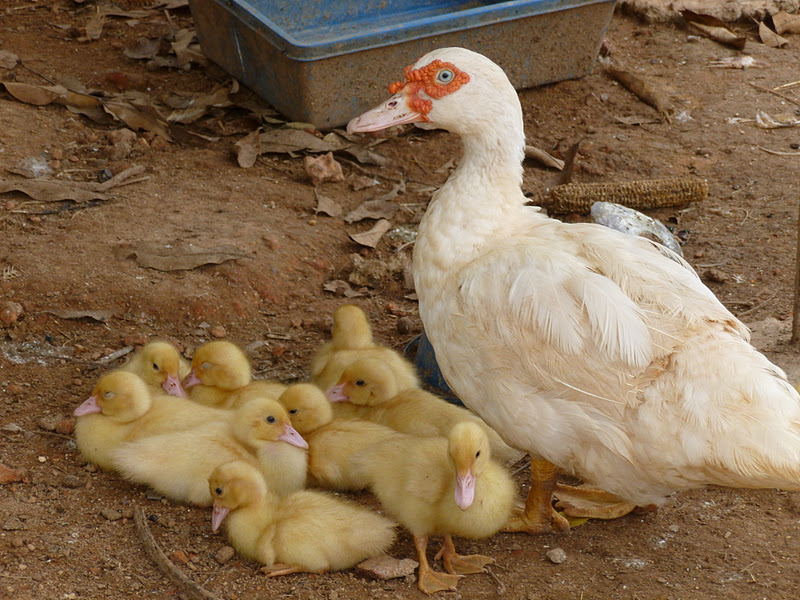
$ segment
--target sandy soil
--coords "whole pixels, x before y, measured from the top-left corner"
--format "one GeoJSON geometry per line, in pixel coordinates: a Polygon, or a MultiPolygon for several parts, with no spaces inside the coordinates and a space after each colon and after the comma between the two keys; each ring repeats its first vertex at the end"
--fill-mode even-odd
{"type": "MultiPolygon", "coordinates": [[[[84,464],[65,421],[102,373],[122,361],[100,362],[113,351],[159,337],[177,342],[189,357],[196,346],[218,334],[249,348],[258,376],[284,381],[303,380],[311,353],[327,338],[331,312],[347,298],[322,286],[352,277],[353,301],[367,310],[380,340],[400,350],[422,328],[405,270],[411,251],[401,236],[385,237],[374,250],[359,246],[348,236],[371,228],[373,221],[349,223],[314,211],[318,201],[300,155],[264,154],[249,170],[237,166],[234,143],[257,126],[251,114],[239,108],[214,108],[191,127],[214,141],[191,135],[172,144],[140,130],[127,147],[109,134],[121,124],[100,125],[57,104],[33,107],[0,90],[0,162],[5,180],[22,180],[14,171],[45,161],[58,181],[95,181],[104,168],[116,174],[131,166],[143,166],[146,179],[113,190],[100,202],[39,202],[15,191],[0,195],[0,305],[23,312],[0,326],[0,463],[27,471],[27,480],[0,485],[0,597],[36,599],[178,597],[185,593],[170,583],[147,557],[131,516],[142,506],[157,541],[187,575],[221,598],[357,599],[421,597],[412,578],[378,582],[353,572],[265,580],[254,564],[237,556],[222,564],[215,556],[227,540],[210,532],[210,511],[147,498],[147,491],[84,464]],[[132,255],[141,242],[208,248],[234,246],[248,257],[182,271],[161,271],[140,266],[132,255]],[[60,311],[88,311],[89,316],[75,319],[60,311]]],[[[673,25],[648,25],[616,15],[608,33],[614,59],[666,90],[677,110],[670,124],[598,69],[588,77],[521,92],[529,141],[557,155],[583,138],[572,181],[587,182],[694,176],[707,179],[711,195],[700,204],[647,211],[681,233],[684,254],[723,302],[756,330],[755,344],[795,377],[798,353],[788,343],[792,311],[800,139],[798,128],[763,129],[731,118],[755,119],[756,112],[799,114],[800,88],[766,91],[798,79],[800,36],[789,36],[789,47],[774,50],[759,44],[754,24],[734,25],[748,37],[747,52],[766,66],[744,70],[710,68],[710,60],[736,55],[733,51],[673,25]]],[[[500,534],[485,541],[462,541],[459,550],[489,554],[497,560],[493,574],[466,577],[453,597],[556,599],[795,599],[800,592],[800,493],[709,488],[676,496],[658,512],[580,526],[567,535],[500,534]],[[567,561],[554,565],[545,555],[556,546],[566,551],[567,561]]],[[[0,69],[0,79],[42,85],[67,77],[108,94],[139,89],[155,100],[176,92],[204,94],[227,79],[217,67],[192,64],[188,70],[147,65],[124,54],[139,38],[192,27],[189,10],[150,9],[132,0],[122,8],[146,12],[136,19],[108,16],[97,41],[79,42],[95,6],[59,0],[9,0],[0,10],[0,50],[17,54],[23,65],[0,69]]],[[[451,134],[407,129],[375,148],[390,161],[385,167],[358,164],[339,152],[346,181],[323,183],[318,191],[348,211],[406,181],[391,225],[412,228],[430,197],[429,186],[441,185],[460,150],[451,134]],[[364,174],[380,182],[371,188],[353,189],[364,174]]],[[[554,178],[555,172],[528,161],[525,188],[534,194],[554,178]]],[[[399,558],[414,554],[410,537],[403,532],[390,553],[399,558]]],[[[517,475],[525,492],[525,470],[517,475]]]]}

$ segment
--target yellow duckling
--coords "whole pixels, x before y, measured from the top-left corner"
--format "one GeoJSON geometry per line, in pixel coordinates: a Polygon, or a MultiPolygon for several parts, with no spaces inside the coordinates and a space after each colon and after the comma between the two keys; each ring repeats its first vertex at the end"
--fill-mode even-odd
{"type": "Polygon", "coordinates": [[[288,416],[279,402],[267,399],[259,407],[256,400],[232,416],[232,422],[205,423],[187,431],[179,431],[153,436],[122,444],[111,455],[114,466],[126,479],[148,485],[158,492],[174,500],[206,507],[211,504],[207,481],[216,466],[235,460],[241,460],[263,469],[275,486],[275,493],[282,494],[302,488],[305,482],[305,442],[290,425],[288,416]],[[294,452],[286,451],[283,447],[291,448],[294,452]]]}
{"type": "Polygon", "coordinates": [[[331,341],[323,345],[311,359],[310,369],[311,381],[324,390],[336,384],[343,370],[351,363],[361,358],[369,357],[382,359],[393,369],[397,378],[404,388],[418,385],[418,379],[413,365],[392,349],[375,343],[370,325],[364,311],[356,305],[341,305],[335,312],[331,331],[332,337],[331,341]]]}
{"type": "Polygon", "coordinates": [[[283,405],[271,398],[264,396],[254,398],[235,411],[232,424],[233,435],[257,457],[259,467],[273,493],[282,496],[305,487],[307,475],[308,444],[293,426],[289,415],[283,405]]]}
{"type": "Polygon", "coordinates": [[[191,370],[182,382],[183,387],[188,390],[189,398],[194,401],[206,405],[224,408],[228,394],[245,386],[252,381],[252,369],[249,360],[243,351],[236,345],[227,341],[221,340],[207,343],[199,347],[193,356],[191,370]]]}
{"type": "Polygon", "coordinates": [[[300,572],[322,573],[326,571],[347,569],[364,560],[384,553],[394,540],[394,524],[389,520],[353,503],[335,498],[322,492],[307,490],[297,491],[281,499],[271,492],[258,470],[244,462],[233,462],[219,466],[209,479],[208,486],[213,500],[212,529],[215,533],[225,520],[228,537],[234,547],[244,556],[265,565],[262,571],[271,576],[300,572]]]}
{"type": "Polygon", "coordinates": [[[154,341],[145,345],[123,366],[122,370],[130,371],[137,374],[149,385],[159,391],[164,390],[169,394],[185,398],[186,394],[181,385],[181,381],[189,372],[191,368],[189,363],[181,357],[177,348],[171,344],[161,341],[154,341]]]}
{"type": "MultiPolygon", "coordinates": [[[[353,406],[345,415],[369,420],[392,428],[404,433],[421,436],[446,436],[455,424],[462,421],[470,421],[479,425],[486,432],[494,456],[503,462],[518,460],[523,454],[504,443],[498,434],[469,410],[452,404],[441,398],[418,387],[402,388],[395,376],[396,372],[383,361],[375,358],[365,358],[352,363],[343,372],[337,384],[327,391],[328,400],[335,403],[348,402],[353,406]]],[[[340,414],[335,408],[334,413],[340,414]]]]}
{"type": "Polygon", "coordinates": [[[130,371],[119,370],[110,372],[99,379],[88,399],[73,411],[78,418],[76,422],[76,438],[79,449],[86,459],[104,469],[113,470],[114,466],[109,453],[124,441],[175,431],[190,429],[200,424],[219,421],[227,422],[230,418],[227,412],[199,405],[186,399],[155,391],[137,375],[130,371]]]}
{"type": "Polygon", "coordinates": [[[287,389],[286,385],[276,382],[264,380],[254,380],[245,386],[229,393],[226,397],[220,408],[236,409],[242,406],[254,398],[265,397],[276,399],[287,389]]]}
{"type": "Polygon", "coordinates": [[[301,383],[290,386],[278,399],[288,412],[293,425],[308,443],[308,484],[325,488],[352,491],[365,489],[369,482],[363,475],[357,476],[352,467],[351,458],[358,452],[378,442],[402,436],[397,431],[379,424],[359,419],[334,419],[331,404],[320,389],[314,385],[301,383]]]}
{"type": "Polygon", "coordinates": [[[412,533],[420,562],[418,588],[425,593],[455,589],[461,574],[482,572],[493,559],[482,555],[462,556],[456,553],[452,535],[478,539],[492,535],[506,523],[515,500],[515,484],[504,468],[490,459],[490,446],[484,429],[474,422],[466,421],[454,426],[447,437],[402,438],[379,443],[354,457],[355,464],[370,481],[370,487],[387,511],[412,533]],[[442,556],[447,574],[433,571],[428,562],[426,552],[430,535],[443,535],[443,545],[436,557],[442,556]]]}

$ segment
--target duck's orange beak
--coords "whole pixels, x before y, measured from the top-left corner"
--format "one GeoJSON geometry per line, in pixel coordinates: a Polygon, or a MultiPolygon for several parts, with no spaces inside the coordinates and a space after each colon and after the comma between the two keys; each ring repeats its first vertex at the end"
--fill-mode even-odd
{"type": "Polygon", "coordinates": [[[471,505],[474,499],[476,478],[470,469],[463,475],[458,472],[456,478],[455,497],[455,501],[458,507],[462,510],[467,510],[471,505]]]}
{"type": "Polygon", "coordinates": [[[187,395],[181,384],[180,378],[175,375],[169,374],[166,379],[162,384],[162,388],[169,394],[175,396],[186,398],[187,395]]]}
{"type": "Polygon", "coordinates": [[[344,388],[345,384],[341,383],[334,386],[330,388],[326,391],[326,396],[330,402],[348,402],[350,399],[348,395],[344,392],[344,388]]]}
{"type": "Polygon", "coordinates": [[[405,91],[401,89],[382,104],[351,120],[347,126],[347,133],[358,133],[379,131],[397,125],[427,120],[423,114],[412,109],[409,105],[405,91]]]}
{"type": "Polygon", "coordinates": [[[97,404],[98,397],[93,395],[86,400],[78,407],[74,411],[74,416],[81,416],[94,413],[102,413],[102,408],[97,404]]]}
{"type": "Polygon", "coordinates": [[[196,385],[202,385],[202,382],[197,375],[193,368],[186,376],[181,383],[183,389],[187,389],[196,385]]]}
{"type": "Polygon", "coordinates": [[[224,520],[230,511],[230,509],[214,504],[212,514],[212,532],[216,533],[224,520]]]}
{"type": "Polygon", "coordinates": [[[284,427],[284,432],[277,438],[280,440],[304,449],[308,449],[308,444],[300,434],[293,428],[291,424],[286,423],[284,427]]]}

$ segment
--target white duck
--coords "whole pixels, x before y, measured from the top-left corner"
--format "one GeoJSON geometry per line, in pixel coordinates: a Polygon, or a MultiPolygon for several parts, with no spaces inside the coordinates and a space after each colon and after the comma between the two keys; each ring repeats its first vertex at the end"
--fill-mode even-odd
{"type": "Polygon", "coordinates": [[[531,453],[533,484],[523,513],[510,522],[509,529],[536,533],[569,527],[549,504],[559,468],[636,505],[660,504],[673,492],[706,485],[800,490],[800,397],[780,370],[749,344],[749,331],[714,296],[685,261],[655,243],[593,224],[564,224],[527,205],[521,190],[525,136],[519,98],[501,69],[485,57],[462,48],[446,48],[430,52],[405,71],[406,81],[392,84],[390,100],[350,122],[349,132],[376,131],[400,123],[425,122],[461,135],[465,152],[457,169],[434,197],[421,223],[414,251],[414,275],[421,317],[446,380],[458,396],[512,446],[531,453]]]}

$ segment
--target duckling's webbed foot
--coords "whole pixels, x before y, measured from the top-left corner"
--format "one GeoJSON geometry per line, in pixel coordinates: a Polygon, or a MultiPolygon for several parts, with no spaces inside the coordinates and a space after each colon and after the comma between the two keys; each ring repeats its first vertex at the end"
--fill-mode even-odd
{"type": "Polygon", "coordinates": [[[556,507],[562,510],[568,517],[580,518],[614,519],[628,514],[636,509],[636,505],[625,502],[618,497],[605,491],[584,486],[576,487],[558,483],[553,493],[557,500],[556,507]]]}
{"type": "Polygon", "coordinates": [[[428,562],[426,553],[428,540],[427,536],[414,536],[414,542],[417,549],[419,562],[418,575],[418,587],[423,593],[430,594],[440,591],[455,591],[456,586],[462,575],[437,572],[432,569],[428,562]]]}
{"type": "Polygon", "coordinates": [[[486,572],[485,566],[496,562],[490,557],[478,554],[474,555],[459,555],[456,551],[451,536],[447,534],[444,538],[442,547],[436,555],[436,559],[442,558],[445,569],[448,573],[455,574],[473,574],[486,572]]]}
{"type": "Polygon", "coordinates": [[[304,572],[304,570],[301,566],[282,563],[276,563],[270,566],[264,566],[258,570],[263,573],[268,577],[275,577],[300,572],[304,572]]]}

